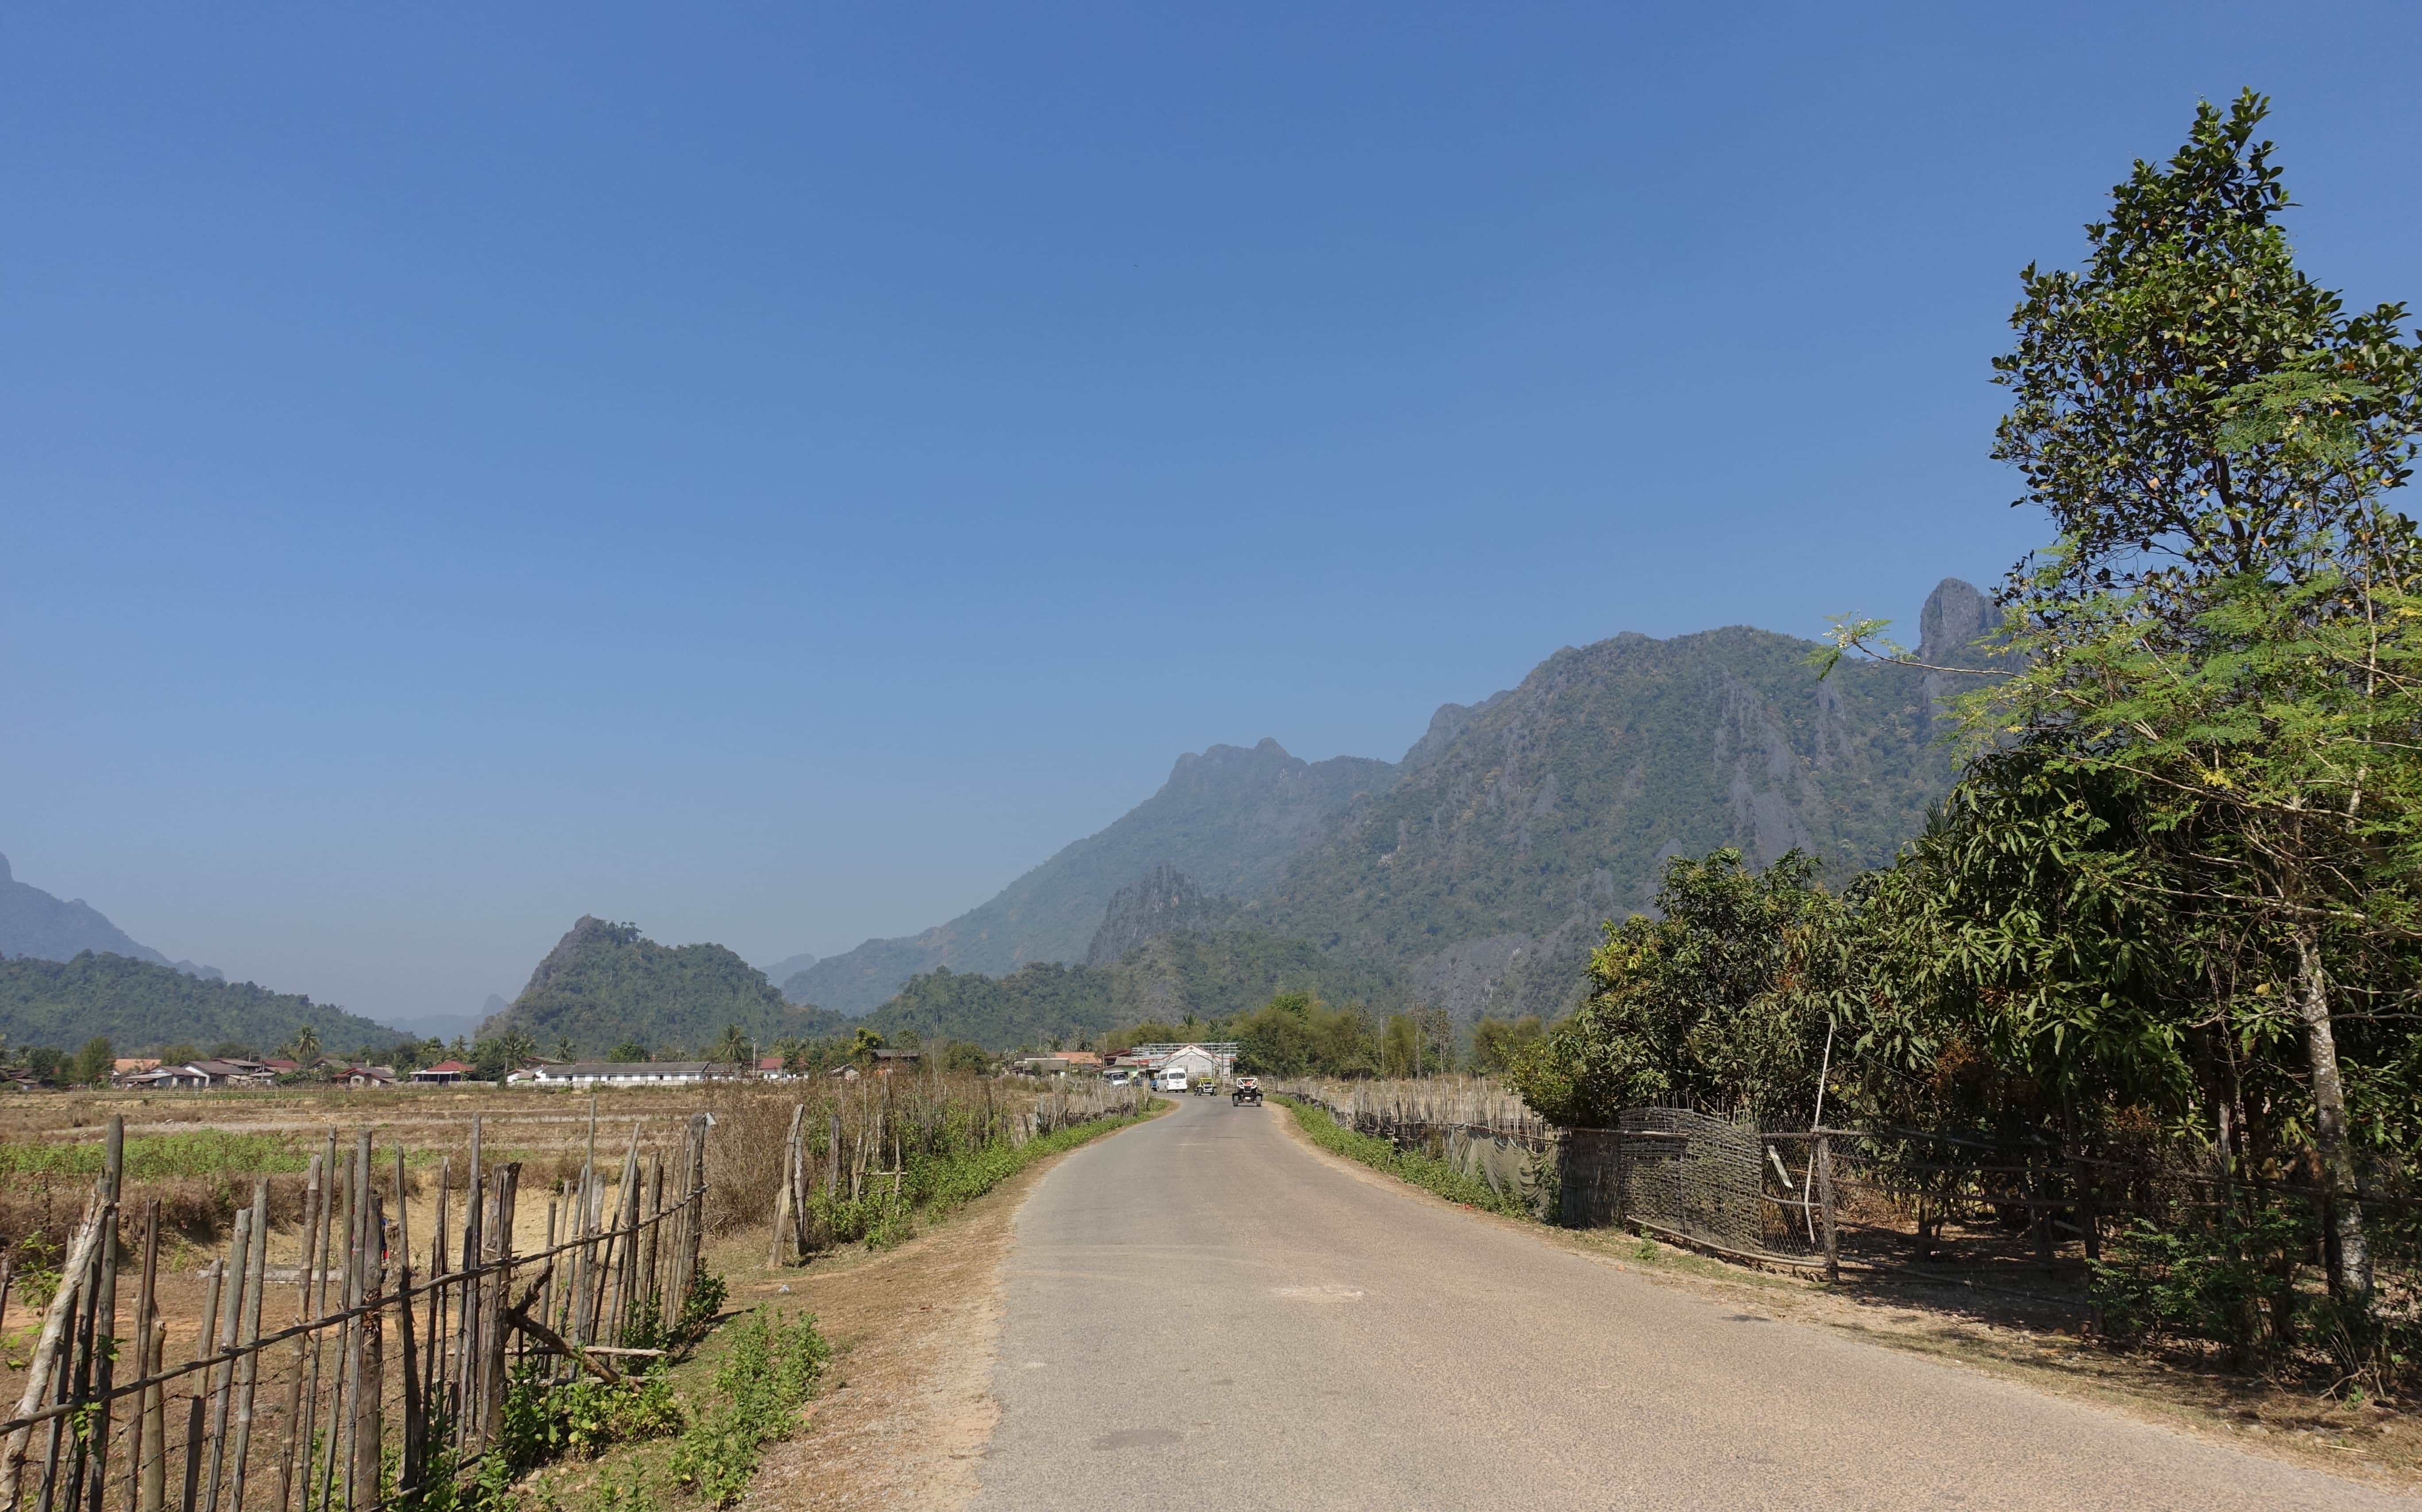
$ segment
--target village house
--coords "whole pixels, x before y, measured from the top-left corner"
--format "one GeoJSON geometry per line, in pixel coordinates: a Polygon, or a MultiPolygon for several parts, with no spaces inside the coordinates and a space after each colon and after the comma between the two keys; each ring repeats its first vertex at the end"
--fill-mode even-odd
{"type": "Polygon", "coordinates": [[[450,1058],[411,1073],[410,1080],[417,1084],[452,1084],[462,1081],[475,1074],[475,1068],[458,1060],[450,1058]]]}
{"type": "Polygon", "coordinates": [[[545,1064],[530,1067],[531,1076],[520,1085],[546,1087],[626,1087],[701,1084],[713,1074],[713,1062],[577,1062],[559,1064],[545,1064]]]}

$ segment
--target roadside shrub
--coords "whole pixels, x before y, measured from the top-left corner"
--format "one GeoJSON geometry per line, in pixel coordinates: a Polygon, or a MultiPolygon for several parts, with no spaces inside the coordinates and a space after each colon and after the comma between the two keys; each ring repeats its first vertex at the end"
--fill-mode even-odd
{"type": "Polygon", "coordinates": [[[810,1315],[802,1314],[786,1324],[769,1307],[761,1307],[735,1324],[727,1355],[716,1373],[713,1394],[719,1403],[684,1429],[668,1465],[675,1481],[719,1508],[736,1504],[755,1473],[765,1443],[786,1436],[796,1424],[796,1410],[811,1396],[831,1351],[810,1315]]]}

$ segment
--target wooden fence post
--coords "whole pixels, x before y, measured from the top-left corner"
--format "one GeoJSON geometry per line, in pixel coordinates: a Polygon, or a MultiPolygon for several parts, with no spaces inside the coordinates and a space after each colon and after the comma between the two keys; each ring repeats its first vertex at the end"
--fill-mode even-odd
{"type": "Polygon", "coordinates": [[[1830,1132],[1820,1129],[1816,1132],[1816,1149],[1819,1201],[1821,1205],[1827,1279],[1829,1284],[1837,1284],[1840,1277],[1835,1201],[1832,1175],[1832,1156],[1830,1132]]]}

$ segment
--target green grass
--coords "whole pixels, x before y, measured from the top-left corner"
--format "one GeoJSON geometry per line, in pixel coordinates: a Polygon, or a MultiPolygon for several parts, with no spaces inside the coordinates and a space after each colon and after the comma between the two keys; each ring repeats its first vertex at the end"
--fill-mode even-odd
{"type": "Polygon", "coordinates": [[[810,1398],[832,1350],[810,1315],[801,1314],[787,1325],[768,1308],[762,1307],[734,1323],[729,1349],[715,1377],[711,1404],[684,1429],[667,1465],[674,1482],[718,1508],[737,1503],[757,1471],[764,1444],[786,1436],[797,1426],[797,1410],[810,1398]]]}
{"type": "Polygon", "coordinates": [[[1273,1094],[1269,1096],[1289,1108],[1298,1125],[1318,1146],[1366,1165],[1459,1204],[1527,1220],[1535,1218],[1518,1192],[1500,1193],[1483,1180],[1462,1173],[1445,1161],[1416,1152],[1396,1150],[1387,1140],[1362,1134],[1342,1125],[1322,1106],[1288,1095],[1273,1094]]]}
{"type": "Polygon", "coordinates": [[[1014,1147],[1006,1139],[941,1155],[911,1157],[897,1201],[880,1180],[857,1200],[833,1200],[824,1192],[812,1200],[829,1234],[842,1242],[860,1240],[880,1249],[903,1242],[914,1233],[915,1214],[939,1217],[982,1195],[1032,1163],[1149,1118],[1165,1103],[1150,1098],[1143,1112],[1127,1115],[1110,1115],[1058,1129],[1014,1147]]]}
{"type": "MultiPolygon", "coordinates": [[[[308,1167],[309,1155],[278,1136],[204,1130],[182,1134],[130,1138],[125,1142],[126,1175],[133,1180],[302,1172],[308,1167]]],[[[99,1141],[70,1143],[0,1142],[0,1175],[37,1174],[98,1174],[102,1170],[104,1148],[99,1141]]]]}

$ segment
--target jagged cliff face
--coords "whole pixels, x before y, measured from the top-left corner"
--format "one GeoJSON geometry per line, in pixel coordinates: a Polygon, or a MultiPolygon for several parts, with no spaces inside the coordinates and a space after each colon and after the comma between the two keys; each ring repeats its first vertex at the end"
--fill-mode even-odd
{"type": "MultiPolygon", "coordinates": [[[[1848,664],[1821,683],[1805,663],[1809,642],[1738,626],[1660,641],[1631,634],[1553,655],[1518,687],[1473,709],[1444,711],[1394,789],[1341,820],[1293,860],[1281,883],[1240,913],[1236,924],[1308,938],[1327,949],[1403,968],[1416,997],[1461,1016],[1559,1012],[1574,1000],[1602,921],[1649,909],[1663,859],[1735,844],[1761,865],[1796,847],[1820,856],[1837,877],[1888,862],[1952,780],[1948,756],[1938,745],[1930,680],[1914,669],[1848,664]]],[[[1972,638],[1990,624],[1981,595],[1951,580],[1927,604],[1929,641],[1972,638]]]]}
{"type": "Polygon", "coordinates": [[[1294,854],[1340,811],[1393,783],[1396,767],[1386,762],[1348,756],[1307,764],[1266,738],[1251,748],[1218,745],[1179,758],[1161,790],[1112,825],[1066,847],[978,908],[916,937],[872,940],[788,979],[782,988],[790,1000],[862,1015],[884,1001],[912,976],[941,967],[999,976],[1031,961],[1084,961],[1114,895],[1157,866],[1174,866],[1208,892],[1240,894],[1269,886],[1294,854]]]}
{"type": "Polygon", "coordinates": [[[1187,874],[1164,863],[1114,895],[1089,947],[1085,964],[1097,967],[1111,966],[1129,953],[1162,936],[1214,929],[1234,908],[1223,900],[1206,897],[1187,874]]]}

